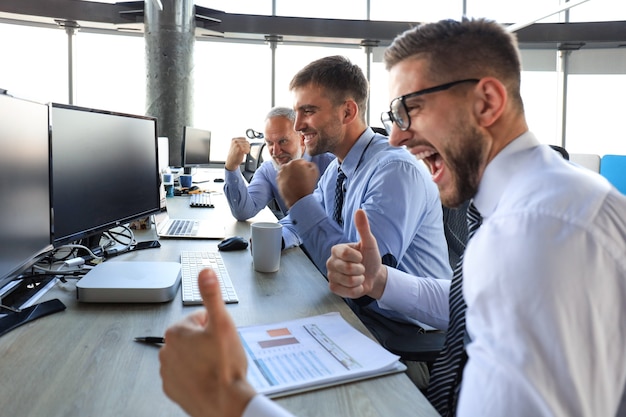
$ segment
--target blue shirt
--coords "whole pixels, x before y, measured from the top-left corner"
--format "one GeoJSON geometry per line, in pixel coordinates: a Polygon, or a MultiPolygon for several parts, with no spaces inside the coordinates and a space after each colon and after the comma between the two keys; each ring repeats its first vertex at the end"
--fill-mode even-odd
{"type": "Polygon", "coordinates": [[[381,256],[392,254],[398,262],[398,269],[415,275],[450,279],[452,274],[448,258],[448,251],[443,229],[442,209],[438,190],[424,164],[416,159],[404,149],[392,147],[385,136],[375,133],[368,127],[346,156],[341,167],[346,176],[342,228],[333,218],[336,180],[338,173],[339,160],[333,161],[320,179],[314,193],[304,197],[293,205],[288,216],[281,220],[286,248],[303,244],[317,267],[326,275],[326,263],[332,246],[341,243],[358,241],[359,237],[353,221],[355,211],[360,207],[366,211],[372,232],[377,240],[381,256]]]}
{"type": "MultiPolygon", "coordinates": [[[[233,171],[225,170],[225,180],[224,191],[232,213],[237,220],[244,221],[254,216],[268,204],[274,198],[283,213],[288,213],[288,208],[279,193],[276,180],[277,172],[272,161],[265,161],[255,172],[249,185],[239,169],[233,171]]],[[[331,161],[335,159],[335,155],[328,153],[317,155],[312,157],[305,152],[303,159],[315,163],[319,170],[320,174],[324,173],[331,161]]]]}

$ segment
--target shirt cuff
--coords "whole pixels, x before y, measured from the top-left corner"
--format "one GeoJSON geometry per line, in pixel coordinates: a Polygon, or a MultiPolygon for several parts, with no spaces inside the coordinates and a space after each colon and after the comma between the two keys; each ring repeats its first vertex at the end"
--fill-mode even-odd
{"type": "Polygon", "coordinates": [[[385,309],[396,310],[395,306],[406,297],[407,289],[413,287],[413,282],[415,278],[397,269],[393,268],[387,267],[387,281],[382,296],[378,299],[378,303],[381,308],[385,309]]]}
{"type": "Polygon", "coordinates": [[[290,209],[289,214],[295,229],[300,236],[304,236],[312,228],[317,226],[321,221],[327,217],[323,207],[314,196],[313,194],[309,194],[296,202],[290,209]]]}
{"type": "Polygon", "coordinates": [[[293,417],[293,415],[265,396],[258,393],[249,403],[241,417],[293,417]]]}
{"type": "Polygon", "coordinates": [[[238,182],[242,177],[243,179],[243,175],[239,169],[232,171],[230,171],[226,169],[224,169],[225,175],[225,180],[227,180],[232,183],[238,182]]]}

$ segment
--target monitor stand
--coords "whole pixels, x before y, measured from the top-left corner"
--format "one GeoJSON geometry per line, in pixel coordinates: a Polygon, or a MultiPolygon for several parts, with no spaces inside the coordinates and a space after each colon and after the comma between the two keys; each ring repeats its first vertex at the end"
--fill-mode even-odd
{"type": "Polygon", "coordinates": [[[58,299],[54,299],[39,303],[18,311],[12,311],[7,314],[0,314],[0,336],[22,325],[44,316],[65,310],[66,306],[58,299]]]}
{"type": "Polygon", "coordinates": [[[16,285],[7,291],[3,293],[0,299],[0,304],[9,307],[16,309],[29,306],[51,288],[56,283],[57,279],[52,276],[45,275],[39,278],[33,277],[23,279],[16,285]]]}
{"type": "Polygon", "coordinates": [[[0,336],[20,326],[36,319],[56,312],[63,311],[66,307],[60,300],[56,299],[46,301],[41,303],[32,304],[37,300],[50,288],[55,284],[57,278],[45,276],[39,279],[28,278],[23,280],[2,295],[0,313],[0,336]]]}

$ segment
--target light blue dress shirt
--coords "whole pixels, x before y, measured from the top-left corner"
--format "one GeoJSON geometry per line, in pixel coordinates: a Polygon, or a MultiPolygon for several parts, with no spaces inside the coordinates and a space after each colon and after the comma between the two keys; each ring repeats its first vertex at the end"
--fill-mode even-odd
{"type": "MultiPolygon", "coordinates": [[[[224,191],[232,213],[237,220],[244,221],[254,216],[268,204],[273,199],[275,199],[280,209],[284,214],[288,213],[288,209],[279,193],[276,180],[277,172],[272,161],[265,161],[256,171],[249,185],[239,169],[233,171],[225,170],[225,180],[224,191]]],[[[303,159],[315,163],[321,174],[325,171],[327,167],[335,158],[334,154],[326,153],[312,157],[305,152],[303,159]]]]}
{"type": "Polygon", "coordinates": [[[443,230],[442,209],[438,190],[424,164],[416,159],[404,149],[390,146],[386,137],[375,133],[368,127],[343,160],[341,167],[346,176],[343,212],[344,226],[340,227],[333,217],[336,181],[339,164],[338,160],[333,161],[319,181],[314,193],[301,199],[293,205],[288,216],[281,220],[286,248],[303,244],[317,267],[325,274],[327,261],[332,246],[341,243],[358,241],[359,237],[353,221],[355,211],[360,208],[366,211],[372,232],[377,240],[381,256],[392,254],[398,262],[398,269],[416,275],[450,279],[452,274],[448,259],[447,245],[443,230]]]}

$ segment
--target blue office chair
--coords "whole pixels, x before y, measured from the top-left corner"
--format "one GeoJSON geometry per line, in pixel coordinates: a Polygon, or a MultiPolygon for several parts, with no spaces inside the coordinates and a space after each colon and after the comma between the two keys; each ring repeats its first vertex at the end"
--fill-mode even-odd
{"type": "Polygon", "coordinates": [[[600,167],[600,174],[610,181],[621,193],[626,194],[626,155],[604,155],[601,160],[600,167]]]}

